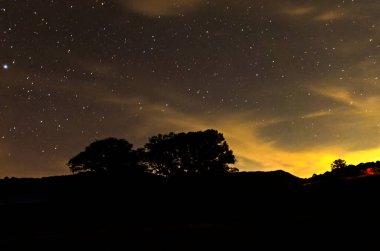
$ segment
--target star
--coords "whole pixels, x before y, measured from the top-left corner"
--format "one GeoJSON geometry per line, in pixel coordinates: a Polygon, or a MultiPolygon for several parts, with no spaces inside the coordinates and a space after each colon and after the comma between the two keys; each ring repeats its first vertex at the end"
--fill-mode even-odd
{"type": "Polygon", "coordinates": [[[9,68],[8,64],[3,64],[3,69],[6,70],[9,68]]]}

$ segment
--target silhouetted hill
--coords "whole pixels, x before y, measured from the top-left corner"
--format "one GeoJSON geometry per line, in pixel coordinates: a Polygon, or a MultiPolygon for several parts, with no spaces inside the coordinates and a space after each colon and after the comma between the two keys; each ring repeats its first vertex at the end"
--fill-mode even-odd
{"type": "Polygon", "coordinates": [[[335,169],[332,171],[325,172],[324,174],[318,175],[314,175],[311,178],[307,179],[306,184],[310,184],[324,182],[330,182],[334,183],[339,182],[339,180],[361,179],[370,176],[376,176],[380,175],[380,161],[376,161],[378,162],[373,162],[361,163],[357,165],[350,165],[335,169]]]}
{"type": "Polygon", "coordinates": [[[136,245],[140,247],[134,250],[213,250],[224,248],[231,250],[252,250],[263,244],[269,249],[277,246],[292,247],[298,243],[290,240],[302,240],[317,247],[328,242],[337,243],[349,238],[351,242],[366,237],[368,244],[376,234],[367,230],[380,224],[375,212],[380,209],[376,199],[380,190],[380,176],[371,176],[358,179],[336,179],[336,182],[318,182],[310,184],[309,180],[301,179],[283,171],[272,172],[246,172],[209,176],[180,177],[167,179],[152,175],[142,175],[130,177],[103,176],[91,173],[36,179],[9,179],[0,181],[0,214],[4,216],[1,222],[0,235],[0,245],[29,243],[52,245],[59,243],[63,245],[86,244],[86,248],[101,247],[111,250],[130,249],[136,245]]]}
{"type": "Polygon", "coordinates": [[[302,184],[304,180],[280,170],[271,172],[245,172],[225,174],[219,175],[180,177],[168,179],[150,174],[134,177],[116,177],[101,175],[94,173],[81,173],[74,175],[60,176],[40,178],[13,178],[0,180],[0,205],[13,204],[25,204],[53,200],[63,197],[67,197],[74,198],[82,194],[88,194],[85,196],[89,197],[93,194],[97,196],[101,193],[108,192],[118,194],[128,192],[128,188],[142,186],[148,188],[155,186],[159,189],[169,186],[174,186],[178,189],[189,190],[189,193],[206,191],[212,188],[227,186],[233,187],[234,189],[253,188],[261,187],[267,189],[276,189],[297,186],[302,184]]]}
{"type": "Polygon", "coordinates": [[[242,180],[240,181],[245,181],[254,183],[266,186],[276,186],[287,185],[291,186],[292,185],[299,185],[303,183],[303,179],[297,177],[289,173],[282,170],[276,170],[278,171],[273,171],[265,172],[261,171],[255,172],[242,172],[231,174],[231,176],[236,176],[236,178],[242,180]]]}

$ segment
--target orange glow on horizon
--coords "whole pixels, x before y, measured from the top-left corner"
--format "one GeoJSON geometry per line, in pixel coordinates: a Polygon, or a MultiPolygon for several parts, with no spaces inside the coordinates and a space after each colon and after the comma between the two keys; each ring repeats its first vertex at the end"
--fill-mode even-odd
{"type": "Polygon", "coordinates": [[[365,173],[367,176],[371,176],[376,175],[375,171],[372,169],[374,168],[370,168],[370,167],[366,169],[365,173]]]}

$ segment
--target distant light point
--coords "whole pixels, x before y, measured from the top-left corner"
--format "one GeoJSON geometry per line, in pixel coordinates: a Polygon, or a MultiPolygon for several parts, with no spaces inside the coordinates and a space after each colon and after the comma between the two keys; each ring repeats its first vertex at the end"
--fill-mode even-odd
{"type": "Polygon", "coordinates": [[[7,70],[9,68],[7,64],[4,64],[3,67],[4,70],[7,70]]]}

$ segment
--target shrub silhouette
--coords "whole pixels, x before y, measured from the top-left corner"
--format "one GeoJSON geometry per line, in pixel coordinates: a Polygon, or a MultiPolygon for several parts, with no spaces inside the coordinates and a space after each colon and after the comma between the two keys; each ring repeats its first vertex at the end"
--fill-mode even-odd
{"type": "Polygon", "coordinates": [[[236,160],[223,135],[217,131],[209,129],[205,131],[182,133],[177,134],[171,133],[164,135],[159,135],[151,137],[145,147],[146,162],[153,173],[167,177],[171,176],[218,173],[234,172],[239,171],[235,168],[230,168],[227,164],[234,164],[236,160]]]}
{"type": "Polygon", "coordinates": [[[137,151],[131,149],[134,146],[124,139],[108,138],[107,139],[99,140],[92,143],[82,152],[81,152],[70,160],[67,164],[73,173],[91,171],[101,173],[119,174],[122,173],[140,173],[144,172],[144,168],[139,165],[139,159],[137,151]]]}

